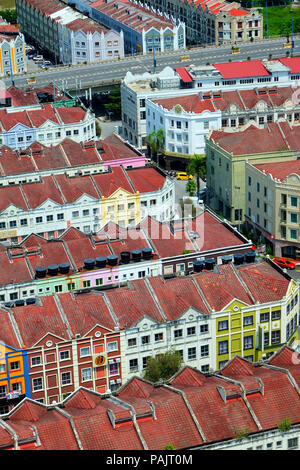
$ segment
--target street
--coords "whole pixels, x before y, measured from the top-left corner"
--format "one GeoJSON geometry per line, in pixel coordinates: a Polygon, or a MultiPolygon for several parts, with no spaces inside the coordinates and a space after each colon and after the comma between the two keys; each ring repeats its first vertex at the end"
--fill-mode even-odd
{"type": "MultiPolygon", "coordinates": [[[[130,70],[134,74],[153,71],[153,60],[152,53],[148,55],[134,56],[130,56],[120,60],[114,60],[104,61],[97,63],[73,66],[55,67],[51,68],[46,71],[38,71],[34,72],[37,86],[47,85],[50,82],[54,82],[59,86],[63,86],[67,89],[75,89],[77,82],[77,86],[85,87],[102,83],[106,81],[119,80],[130,70]]],[[[231,45],[217,46],[211,46],[186,50],[174,51],[156,54],[156,72],[160,71],[167,66],[175,67],[191,65],[204,65],[207,63],[224,62],[230,60],[234,61],[247,60],[248,56],[252,59],[268,59],[270,53],[273,58],[286,56],[286,50],[283,46],[284,38],[279,39],[271,39],[257,42],[241,44],[240,49],[240,53],[233,56],[231,53],[231,45]],[[181,61],[181,56],[189,56],[190,59],[186,61],[181,61]]],[[[27,79],[31,76],[29,71],[27,75],[15,76],[14,78],[16,87],[24,87],[27,83],[27,79]]],[[[295,36],[295,42],[294,55],[300,55],[300,37],[295,36]]],[[[3,79],[8,87],[10,84],[10,78],[3,79]]]]}

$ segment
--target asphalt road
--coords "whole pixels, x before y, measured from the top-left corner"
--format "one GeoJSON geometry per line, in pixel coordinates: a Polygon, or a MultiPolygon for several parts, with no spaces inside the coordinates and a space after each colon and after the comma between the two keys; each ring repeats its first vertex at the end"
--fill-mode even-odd
{"type": "MultiPolygon", "coordinates": [[[[91,64],[67,67],[54,67],[45,71],[35,72],[36,85],[44,85],[50,82],[54,82],[59,86],[63,85],[67,89],[76,89],[76,79],[78,88],[81,80],[81,87],[98,84],[108,81],[115,80],[120,80],[129,70],[135,74],[153,70],[153,59],[152,54],[148,55],[129,57],[119,60],[112,60],[91,64]]],[[[156,71],[158,72],[168,65],[174,67],[193,64],[198,65],[204,65],[208,62],[212,63],[217,62],[224,62],[230,60],[235,61],[246,60],[249,56],[252,59],[268,59],[270,53],[273,58],[285,56],[287,49],[283,47],[284,38],[280,39],[271,39],[253,43],[249,42],[241,45],[239,54],[231,54],[231,46],[211,46],[203,48],[197,48],[186,51],[175,51],[164,53],[156,54],[156,71]],[[181,61],[181,57],[187,55],[191,58],[187,61],[181,61]]],[[[32,72],[25,75],[19,76],[15,76],[15,85],[19,87],[25,86],[28,78],[32,75],[32,72]]],[[[294,55],[300,55],[300,36],[294,39],[295,44],[294,55]]],[[[8,87],[10,84],[10,78],[3,79],[8,87]]]]}

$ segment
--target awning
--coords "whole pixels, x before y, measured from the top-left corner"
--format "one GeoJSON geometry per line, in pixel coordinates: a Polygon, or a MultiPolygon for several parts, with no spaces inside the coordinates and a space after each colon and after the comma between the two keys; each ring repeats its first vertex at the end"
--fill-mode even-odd
{"type": "Polygon", "coordinates": [[[193,80],[192,76],[190,74],[186,69],[185,67],[178,67],[180,68],[175,68],[175,70],[179,75],[181,79],[185,82],[192,82],[193,80]]]}

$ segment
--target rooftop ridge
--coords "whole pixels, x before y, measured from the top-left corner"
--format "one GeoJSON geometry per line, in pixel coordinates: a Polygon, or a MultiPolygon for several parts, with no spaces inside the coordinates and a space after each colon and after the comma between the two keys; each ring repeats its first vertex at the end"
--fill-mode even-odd
{"type": "Polygon", "coordinates": [[[77,332],[73,333],[72,331],[68,320],[66,316],[62,306],[60,302],[59,298],[55,293],[54,296],[54,300],[58,310],[60,316],[63,322],[66,326],[69,337],[69,339],[73,339],[76,333],[77,332]]]}
{"type": "Polygon", "coordinates": [[[165,322],[169,320],[166,316],[162,307],[152,286],[151,285],[149,279],[145,278],[144,280],[144,284],[145,284],[159,311],[159,312],[164,320],[165,322]]]}
{"type": "Polygon", "coordinates": [[[53,180],[56,187],[57,188],[62,199],[64,204],[68,204],[68,203],[58,182],[57,181],[56,177],[53,173],[52,177],[52,181],[53,180]]]}
{"type": "Polygon", "coordinates": [[[57,406],[55,406],[54,409],[68,420],[70,424],[72,430],[76,440],[79,450],[84,450],[84,448],[81,441],[76,427],[73,419],[71,415],[61,408],[57,406]]]}
{"type": "Polygon", "coordinates": [[[59,145],[59,147],[61,150],[64,158],[67,164],[67,166],[71,167],[72,166],[69,160],[64,148],[62,144],[62,141],[59,145]]]}

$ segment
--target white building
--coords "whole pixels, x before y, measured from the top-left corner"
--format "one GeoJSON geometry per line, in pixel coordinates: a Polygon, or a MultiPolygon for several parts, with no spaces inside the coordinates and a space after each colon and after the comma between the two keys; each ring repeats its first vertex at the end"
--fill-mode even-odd
{"type": "MultiPolygon", "coordinates": [[[[237,62],[219,63],[203,66],[193,66],[181,67],[174,69],[167,67],[159,73],[153,74],[147,72],[143,74],[135,75],[128,71],[121,83],[122,117],[122,136],[139,148],[145,148],[147,132],[146,123],[146,99],[157,100],[175,97],[186,96],[201,92],[202,94],[211,93],[244,91],[265,88],[295,87],[300,79],[300,67],[297,58],[281,58],[277,60],[254,60],[237,62]]],[[[298,106],[297,89],[295,88],[295,94],[293,99],[293,91],[290,95],[294,106],[298,106]]],[[[240,105],[245,116],[246,106],[242,104],[240,105]]]]}

